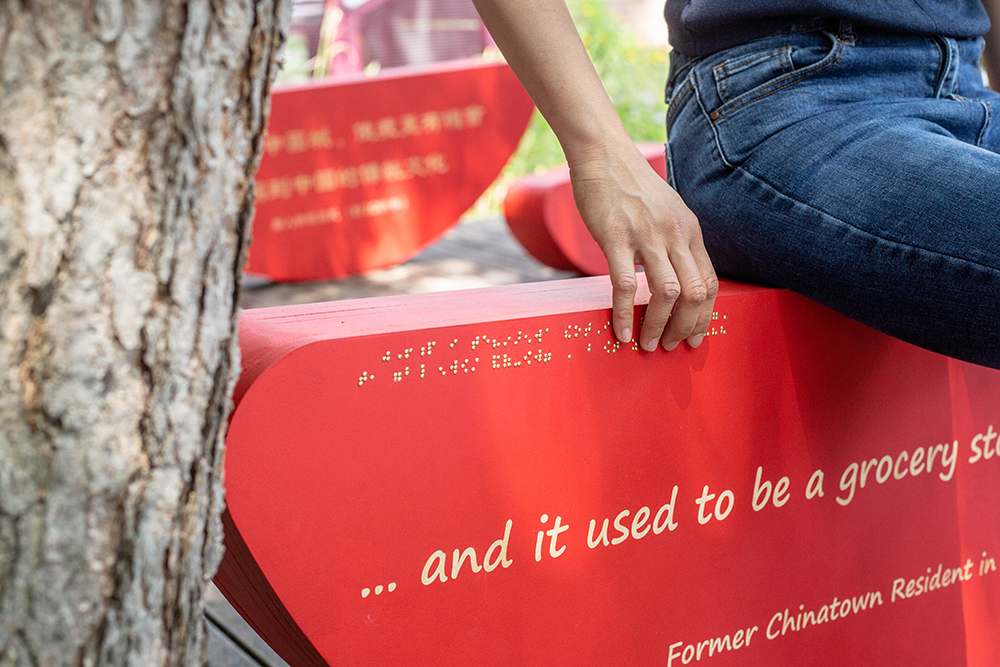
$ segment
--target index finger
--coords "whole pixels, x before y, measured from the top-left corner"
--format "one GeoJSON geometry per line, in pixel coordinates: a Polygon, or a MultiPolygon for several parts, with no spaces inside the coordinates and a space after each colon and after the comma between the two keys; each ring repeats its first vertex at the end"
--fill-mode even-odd
{"type": "Polygon", "coordinates": [[[637,286],[633,251],[625,245],[619,245],[606,251],[612,285],[612,316],[614,332],[618,340],[624,343],[630,342],[633,336],[634,302],[637,286]]]}

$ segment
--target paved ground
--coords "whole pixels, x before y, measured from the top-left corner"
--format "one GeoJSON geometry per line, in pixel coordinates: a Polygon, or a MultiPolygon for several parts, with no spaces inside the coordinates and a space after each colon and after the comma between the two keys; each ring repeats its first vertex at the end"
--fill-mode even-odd
{"type": "Polygon", "coordinates": [[[567,278],[578,274],[555,270],[538,262],[528,254],[511,235],[503,218],[459,223],[440,240],[406,263],[392,268],[336,281],[301,283],[276,283],[250,276],[245,282],[241,305],[247,308],[402,294],[441,291],[567,278]]]}
{"type": "MultiPolygon", "coordinates": [[[[245,308],[252,308],[356,298],[460,289],[568,278],[578,274],[555,270],[541,264],[528,255],[511,235],[502,219],[463,222],[451,230],[439,241],[405,264],[369,274],[335,281],[288,284],[250,277],[245,281],[241,304],[245,308]]],[[[287,667],[286,663],[265,644],[228,603],[213,585],[206,594],[209,624],[208,667],[287,667]]]]}

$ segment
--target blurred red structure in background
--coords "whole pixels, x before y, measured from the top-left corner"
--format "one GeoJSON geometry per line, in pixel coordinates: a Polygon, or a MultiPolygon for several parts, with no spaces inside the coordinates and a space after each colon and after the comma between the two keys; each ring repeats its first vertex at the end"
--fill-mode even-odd
{"type": "Polygon", "coordinates": [[[498,176],[527,127],[534,105],[506,64],[475,57],[489,40],[470,0],[348,0],[296,3],[293,25],[315,51],[310,64],[313,80],[276,88],[264,155],[258,175],[257,210],[247,271],[283,281],[330,279],[387,267],[405,261],[450,228],[498,176]],[[373,63],[380,64],[380,74],[370,77],[373,63]],[[339,75],[315,78],[325,72],[339,75]]]}

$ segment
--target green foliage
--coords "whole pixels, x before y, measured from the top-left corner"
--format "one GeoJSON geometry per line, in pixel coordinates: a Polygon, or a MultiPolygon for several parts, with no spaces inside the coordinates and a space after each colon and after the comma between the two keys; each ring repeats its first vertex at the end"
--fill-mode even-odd
{"type": "MultiPolygon", "coordinates": [[[[666,108],[663,97],[668,65],[667,49],[646,47],[640,44],[634,32],[611,12],[603,0],[567,0],[567,4],[597,71],[630,136],[635,142],[665,141],[664,121],[666,108]]],[[[544,171],[563,163],[565,159],[556,137],[537,110],[518,148],[496,181],[465,216],[472,218],[492,217],[501,214],[503,197],[510,182],[521,176],[544,171]]]]}
{"type": "Polygon", "coordinates": [[[664,119],[666,106],[663,100],[664,88],[667,75],[668,55],[667,49],[642,47],[633,31],[619,21],[608,9],[603,0],[570,0],[569,4],[572,14],[597,71],[615,107],[634,141],[665,141],[664,119]]]}

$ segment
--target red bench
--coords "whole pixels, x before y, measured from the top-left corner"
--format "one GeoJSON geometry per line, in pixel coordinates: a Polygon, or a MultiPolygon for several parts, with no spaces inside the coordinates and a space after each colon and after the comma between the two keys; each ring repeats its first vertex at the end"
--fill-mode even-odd
{"type": "Polygon", "coordinates": [[[612,665],[961,665],[995,667],[1000,659],[1000,463],[1000,373],[941,357],[883,336],[788,292],[725,284],[710,334],[701,348],[647,353],[614,341],[609,326],[610,287],[605,277],[560,282],[248,311],[241,320],[244,364],[228,438],[226,556],[215,582],[260,634],[294,667],[305,665],[563,665],[605,667],[612,665]]]}

